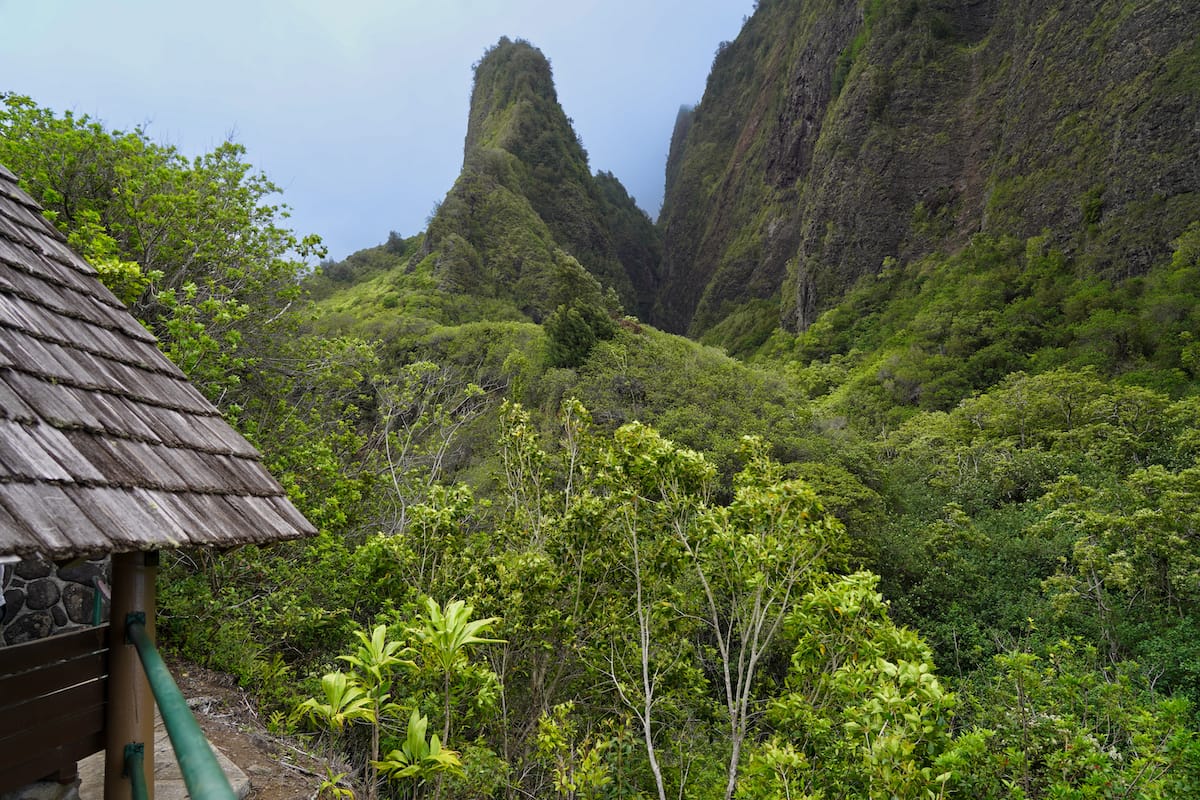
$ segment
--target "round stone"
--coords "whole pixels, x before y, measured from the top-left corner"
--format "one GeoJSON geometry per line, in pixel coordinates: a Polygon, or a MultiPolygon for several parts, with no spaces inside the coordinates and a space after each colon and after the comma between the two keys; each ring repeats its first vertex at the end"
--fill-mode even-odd
{"type": "Polygon", "coordinates": [[[63,580],[94,587],[94,581],[97,576],[103,578],[105,571],[105,562],[84,562],[77,565],[64,567],[58,571],[58,576],[63,580]]]}
{"type": "Polygon", "coordinates": [[[15,618],[18,613],[25,607],[25,594],[23,590],[14,588],[6,591],[3,594],[5,602],[2,617],[2,621],[6,623],[15,618]]]}
{"type": "Polygon", "coordinates": [[[48,562],[37,560],[25,560],[17,563],[15,573],[19,577],[29,580],[46,577],[50,575],[52,571],[52,565],[48,562]]]}
{"type": "Polygon", "coordinates": [[[26,586],[26,602],[29,608],[39,610],[49,608],[58,602],[60,597],[60,591],[56,581],[48,578],[33,581],[26,586]]]}
{"type": "Polygon", "coordinates": [[[53,627],[53,620],[49,612],[43,611],[36,611],[22,615],[11,624],[5,626],[4,633],[6,643],[12,645],[44,638],[49,635],[53,627]]]}
{"type": "Polygon", "coordinates": [[[62,589],[62,599],[66,614],[74,623],[87,624],[92,621],[93,601],[94,590],[77,583],[67,583],[62,589]]]}

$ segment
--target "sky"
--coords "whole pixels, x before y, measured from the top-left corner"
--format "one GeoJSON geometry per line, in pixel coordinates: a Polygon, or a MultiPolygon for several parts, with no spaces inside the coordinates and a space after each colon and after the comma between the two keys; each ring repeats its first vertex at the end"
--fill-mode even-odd
{"type": "Polygon", "coordinates": [[[170,0],[0,0],[0,91],[28,95],[41,106],[87,114],[123,131],[141,124],[151,138],[197,156],[231,137],[246,147],[249,161],[281,187],[296,232],[321,234],[334,260],[384,241],[392,230],[406,237],[421,231],[430,212],[451,186],[460,169],[474,62],[502,36],[527,39],[550,58],[560,101],[588,150],[592,169],[612,171],[652,218],[661,206],[667,149],[678,108],[700,101],[717,44],[735,38],[755,0],[233,0],[178,3],[170,0]]]}

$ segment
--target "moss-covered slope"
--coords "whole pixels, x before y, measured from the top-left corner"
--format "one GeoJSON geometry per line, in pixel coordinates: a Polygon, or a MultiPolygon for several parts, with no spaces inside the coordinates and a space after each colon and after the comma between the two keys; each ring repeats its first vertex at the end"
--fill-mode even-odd
{"type": "Polygon", "coordinates": [[[1200,17],[1176,3],[1121,2],[1067,3],[1043,0],[863,0],[859,2],[762,0],[736,40],[719,50],[702,103],[681,115],[667,169],[668,186],[661,219],[666,254],[654,322],[699,336],[721,325],[709,339],[749,350],[777,325],[801,331],[861,276],[878,272],[887,256],[904,264],[936,250],[955,251],[977,232],[1026,238],[1044,231],[1084,270],[1108,279],[1139,275],[1168,254],[1171,242],[1200,214],[1200,111],[1200,17]]]}

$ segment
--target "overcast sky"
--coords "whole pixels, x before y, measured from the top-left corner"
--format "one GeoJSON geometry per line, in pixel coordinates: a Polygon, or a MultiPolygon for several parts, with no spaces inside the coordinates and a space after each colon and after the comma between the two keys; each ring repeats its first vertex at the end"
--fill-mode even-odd
{"type": "Polygon", "coordinates": [[[249,160],[282,187],[297,232],[321,234],[335,259],[385,240],[390,230],[409,236],[420,231],[431,208],[449,189],[461,166],[473,64],[502,35],[530,40],[551,60],[560,101],[588,149],[592,170],[612,170],[653,218],[661,203],[666,154],[677,109],[700,100],[717,43],[735,37],[754,0],[211,0],[185,3],[163,0],[0,0],[0,90],[29,95],[42,106],[91,115],[120,130],[143,124],[151,137],[195,156],[231,136],[248,148],[249,160]]]}

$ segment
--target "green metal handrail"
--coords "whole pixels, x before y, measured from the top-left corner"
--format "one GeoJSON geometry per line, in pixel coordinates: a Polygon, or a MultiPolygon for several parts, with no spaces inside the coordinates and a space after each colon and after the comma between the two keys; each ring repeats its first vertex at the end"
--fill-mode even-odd
{"type": "Polygon", "coordinates": [[[131,785],[131,792],[132,800],[148,800],[149,794],[145,776],[144,759],[144,745],[140,743],[126,744],[124,756],[125,773],[129,778],[131,785]]]}
{"type": "Polygon", "coordinates": [[[105,599],[111,603],[111,593],[108,586],[98,575],[93,581],[93,595],[92,626],[99,626],[103,618],[103,606],[105,599]]]}
{"type": "Polygon", "coordinates": [[[182,777],[192,800],[236,800],[236,796],[189,707],[145,629],[145,619],[142,614],[129,614],[126,620],[127,637],[135,645],[176,755],[182,777]]]}

